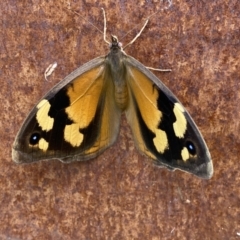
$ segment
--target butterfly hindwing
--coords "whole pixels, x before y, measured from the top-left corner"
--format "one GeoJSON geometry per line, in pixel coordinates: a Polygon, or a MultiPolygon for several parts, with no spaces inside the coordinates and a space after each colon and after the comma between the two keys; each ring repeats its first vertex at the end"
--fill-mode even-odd
{"type": "Polygon", "coordinates": [[[99,58],[78,69],[50,91],[34,108],[25,121],[16,139],[13,149],[13,159],[18,162],[31,162],[45,159],[56,158],[64,162],[79,160],[86,160],[95,157],[107,147],[113,143],[117,137],[121,112],[115,105],[113,98],[113,82],[104,61],[99,58]]]}
{"type": "Polygon", "coordinates": [[[127,118],[130,124],[134,136],[135,142],[139,150],[144,154],[155,160],[155,163],[173,169],[177,168],[197,175],[204,178],[209,178],[212,174],[212,162],[206,145],[198,129],[190,116],[179,101],[162,82],[160,82],[147,68],[130,56],[128,60],[129,63],[127,73],[127,81],[129,85],[130,99],[129,107],[126,112],[127,118]]]}

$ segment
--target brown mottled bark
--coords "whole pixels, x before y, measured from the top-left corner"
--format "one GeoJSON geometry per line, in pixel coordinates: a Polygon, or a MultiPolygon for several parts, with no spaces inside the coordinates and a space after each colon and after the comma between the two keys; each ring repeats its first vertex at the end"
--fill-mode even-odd
{"type": "Polygon", "coordinates": [[[124,44],[130,41],[141,27],[143,19],[162,7],[160,1],[149,2],[143,1],[107,1],[103,4],[96,2],[85,4],[81,2],[71,3],[71,9],[78,12],[81,17],[69,10],[66,1],[7,1],[0,2],[1,29],[0,60],[0,78],[1,84],[0,105],[1,109],[0,182],[1,192],[0,239],[127,239],[237,239],[237,235],[240,231],[240,168],[239,159],[240,151],[239,128],[240,111],[239,104],[240,99],[239,68],[240,44],[239,19],[240,7],[238,1],[173,1],[172,7],[167,10],[161,11],[151,18],[147,27],[139,38],[126,52],[148,66],[159,68],[172,68],[172,73],[155,73],[175,93],[189,111],[202,132],[211,152],[215,170],[213,178],[209,181],[201,180],[182,172],[171,172],[155,167],[150,160],[140,155],[135,148],[130,130],[123,116],[120,134],[117,143],[94,160],[66,165],[56,161],[40,162],[35,164],[18,166],[11,161],[11,145],[22,122],[27,114],[42,95],[69,73],[84,63],[98,56],[106,54],[108,50],[101,33],[88,22],[103,30],[103,20],[101,7],[105,8],[107,15],[108,33],[116,34],[124,44]],[[48,65],[56,61],[59,65],[47,82],[44,78],[44,72],[48,65]],[[121,38],[132,29],[126,37],[121,38]]]}

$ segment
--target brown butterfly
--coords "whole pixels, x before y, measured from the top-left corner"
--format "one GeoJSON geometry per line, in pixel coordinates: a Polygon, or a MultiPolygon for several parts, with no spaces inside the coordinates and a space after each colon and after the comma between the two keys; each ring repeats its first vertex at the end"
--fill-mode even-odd
{"type": "MultiPolygon", "coordinates": [[[[64,79],[45,95],[29,114],[16,137],[12,151],[12,158],[17,163],[30,163],[45,159],[57,159],[63,162],[81,161],[91,159],[97,156],[114,143],[118,135],[121,115],[124,111],[132,131],[136,146],[141,153],[149,157],[159,166],[166,167],[171,170],[178,169],[191,173],[202,178],[211,178],[213,174],[213,167],[209,151],[200,132],[191,117],[171,91],[146,67],[135,59],[124,52],[116,36],[111,36],[110,52],[105,56],[96,58],[78,68],[64,79]]],[[[104,31],[106,35],[106,26],[104,31]]]]}

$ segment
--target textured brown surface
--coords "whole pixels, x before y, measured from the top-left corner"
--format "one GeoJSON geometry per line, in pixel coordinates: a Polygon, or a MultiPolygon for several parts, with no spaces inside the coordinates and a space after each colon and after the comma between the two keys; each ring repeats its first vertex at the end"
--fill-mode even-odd
{"type": "MultiPolygon", "coordinates": [[[[20,126],[29,111],[45,92],[69,73],[82,64],[96,57],[107,53],[108,48],[102,39],[102,34],[80,17],[67,9],[69,2],[72,9],[99,28],[103,29],[103,19],[100,7],[104,7],[107,13],[108,33],[117,34],[120,39],[137,25],[144,18],[162,7],[159,1],[121,1],[117,2],[110,0],[102,4],[95,1],[90,2],[74,1],[26,1],[7,0],[0,3],[1,28],[0,49],[0,76],[1,86],[0,105],[1,109],[0,182],[1,194],[0,239],[236,239],[240,239],[240,166],[239,162],[240,148],[239,126],[240,114],[239,58],[240,54],[240,5],[238,0],[202,1],[173,1],[172,7],[155,15],[141,36],[126,52],[148,66],[159,68],[173,68],[171,73],[155,73],[175,93],[192,115],[203,134],[211,152],[215,169],[214,177],[209,181],[201,180],[182,172],[171,172],[156,167],[147,159],[139,155],[135,148],[129,127],[123,117],[120,135],[116,144],[93,161],[65,165],[57,161],[41,162],[36,164],[19,166],[11,161],[11,145],[20,126]],[[55,61],[59,63],[49,82],[44,80],[43,74],[47,66],[55,61]]],[[[125,44],[137,33],[135,29],[122,40],[125,44]]]]}

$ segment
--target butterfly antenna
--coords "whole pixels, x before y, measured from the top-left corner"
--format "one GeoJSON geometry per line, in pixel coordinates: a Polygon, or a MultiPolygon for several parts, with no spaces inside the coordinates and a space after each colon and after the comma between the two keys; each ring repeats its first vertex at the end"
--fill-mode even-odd
{"type": "MultiPolygon", "coordinates": [[[[140,36],[142,32],[145,28],[147,24],[150,19],[151,18],[159,12],[165,10],[169,9],[172,5],[172,0],[167,0],[168,4],[168,6],[161,9],[155,12],[148,17],[147,18],[145,21],[145,22],[139,33],[136,35],[134,39],[125,46],[124,46],[123,50],[124,49],[128,46],[134,43],[136,39],[140,36]]],[[[123,38],[122,36],[123,39],[126,35],[129,35],[127,34],[133,30],[131,30],[125,34],[123,38]]],[[[163,2],[163,0],[160,1],[163,2]]],[[[136,26],[137,27],[139,24],[136,26]]]]}
{"type": "Polygon", "coordinates": [[[111,43],[107,41],[106,38],[106,32],[107,28],[106,23],[106,16],[104,8],[101,8],[103,12],[104,22],[104,34],[103,32],[104,36],[103,34],[104,40],[105,42],[109,44],[111,43]]]}
{"type": "Polygon", "coordinates": [[[143,26],[140,31],[131,42],[128,43],[123,49],[124,49],[135,42],[136,39],[140,36],[142,32],[145,28],[149,20],[149,17],[145,22],[143,26]]]}
{"type": "Polygon", "coordinates": [[[81,18],[86,22],[90,24],[91,25],[101,33],[104,34],[102,31],[103,30],[101,30],[97,27],[90,21],[89,21],[85,18],[82,16],[77,12],[73,10],[69,7],[68,6],[68,10],[69,10],[77,15],[81,18]]]}

